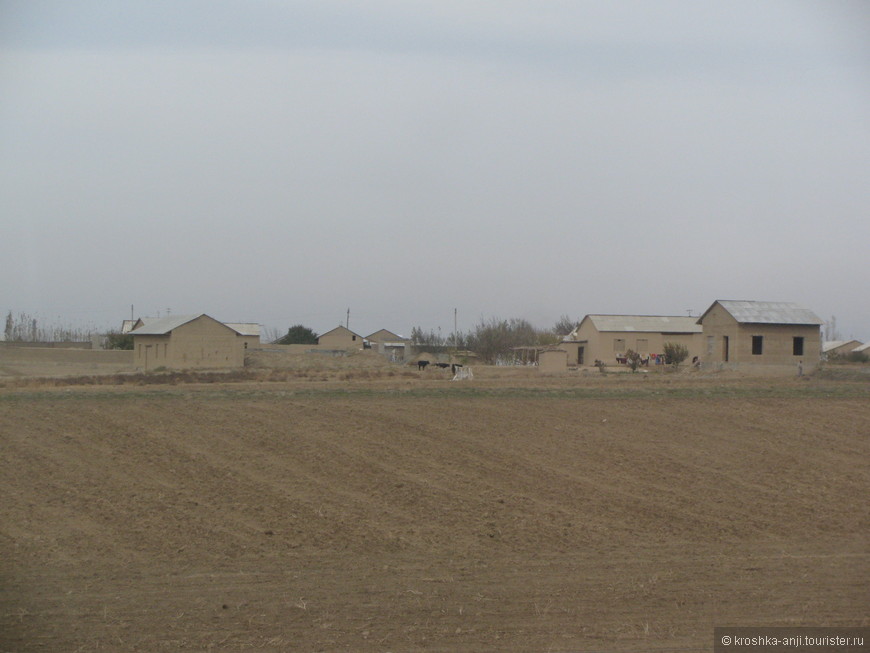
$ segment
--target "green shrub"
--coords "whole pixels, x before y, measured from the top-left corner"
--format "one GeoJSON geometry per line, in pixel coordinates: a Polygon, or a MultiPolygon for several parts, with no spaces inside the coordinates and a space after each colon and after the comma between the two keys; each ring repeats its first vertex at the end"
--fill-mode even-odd
{"type": "Polygon", "coordinates": [[[664,344],[663,349],[664,349],[665,363],[672,366],[676,369],[688,356],[688,348],[683,344],[669,342],[664,344]]]}

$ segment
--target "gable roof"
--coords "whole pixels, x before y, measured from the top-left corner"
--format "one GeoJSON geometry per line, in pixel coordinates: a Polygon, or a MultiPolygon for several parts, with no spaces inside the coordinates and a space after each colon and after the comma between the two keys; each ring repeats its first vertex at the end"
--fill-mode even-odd
{"type": "Polygon", "coordinates": [[[589,320],[599,332],[634,332],[667,333],[699,333],[703,330],[694,317],[682,316],[617,315],[590,314],[585,316],[578,326],[573,332],[564,338],[568,340],[576,336],[584,322],[589,320]]]}
{"type": "Polygon", "coordinates": [[[192,315],[172,315],[160,318],[152,319],[148,318],[143,325],[130,332],[133,336],[144,335],[165,335],[177,328],[202,317],[212,320],[229,329],[234,330],[205,314],[196,314],[192,315]]]}
{"type": "Polygon", "coordinates": [[[386,329],[382,329],[371,334],[364,339],[380,342],[403,342],[409,340],[386,329]]]}
{"type": "Polygon", "coordinates": [[[714,306],[719,305],[739,323],[744,324],[812,325],[822,326],[823,322],[812,311],[792,302],[776,302],[737,300],[716,300],[697,321],[699,325],[714,306]]]}
{"type": "Polygon", "coordinates": [[[355,336],[359,338],[363,338],[361,336],[343,326],[339,325],[339,326],[318,336],[318,339],[328,335],[344,332],[351,335],[355,336]]]}
{"type": "Polygon", "coordinates": [[[851,345],[850,350],[854,350],[855,348],[860,347],[862,343],[857,340],[833,340],[831,341],[824,341],[822,345],[822,351],[826,353],[827,352],[840,348],[844,346],[851,345]]]}

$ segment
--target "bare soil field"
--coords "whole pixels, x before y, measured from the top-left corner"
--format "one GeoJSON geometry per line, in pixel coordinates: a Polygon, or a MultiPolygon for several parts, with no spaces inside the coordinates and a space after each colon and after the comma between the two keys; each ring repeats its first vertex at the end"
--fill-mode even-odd
{"type": "Polygon", "coordinates": [[[321,368],[247,371],[234,375],[158,375],[109,378],[18,379],[0,388],[0,651],[711,651],[713,626],[870,625],[870,507],[870,385],[864,376],[761,379],[716,375],[583,375],[548,378],[526,369],[476,368],[473,381],[452,382],[441,371],[371,366],[357,368],[331,363],[321,368]]]}

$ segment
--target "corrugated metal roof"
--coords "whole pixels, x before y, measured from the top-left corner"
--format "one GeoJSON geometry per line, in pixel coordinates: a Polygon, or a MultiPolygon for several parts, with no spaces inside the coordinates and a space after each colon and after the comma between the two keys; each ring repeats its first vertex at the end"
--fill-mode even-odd
{"type": "MultiPolygon", "coordinates": [[[[823,342],[822,347],[822,352],[827,352],[841,347],[850,343],[859,343],[855,340],[834,340],[832,341],[827,341],[823,342]]],[[[855,344],[855,348],[860,345],[855,344]]]]}
{"type": "Polygon", "coordinates": [[[243,336],[260,336],[260,325],[255,323],[223,323],[227,326],[243,336]]]}
{"type": "Polygon", "coordinates": [[[823,321],[816,316],[812,311],[792,302],[778,302],[731,300],[718,300],[713,304],[718,303],[739,323],[766,324],[811,325],[822,325],[823,321]]]}
{"type": "Polygon", "coordinates": [[[144,325],[130,332],[134,335],[163,335],[201,316],[201,315],[172,315],[160,318],[143,318],[144,325]]]}
{"type": "Polygon", "coordinates": [[[697,333],[702,332],[702,327],[697,322],[697,318],[686,316],[658,316],[636,315],[587,315],[585,319],[589,318],[599,332],[632,332],[697,333]]]}

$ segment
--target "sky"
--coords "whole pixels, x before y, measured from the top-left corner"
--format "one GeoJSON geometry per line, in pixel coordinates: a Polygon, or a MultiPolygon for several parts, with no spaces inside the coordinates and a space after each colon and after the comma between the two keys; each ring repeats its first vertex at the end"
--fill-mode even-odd
{"type": "Polygon", "coordinates": [[[717,299],[797,302],[836,324],[840,336],[870,342],[870,4],[862,1],[534,0],[152,0],[0,0],[0,311],[35,315],[44,323],[116,327],[128,317],[205,313],[225,322],[254,322],[281,333],[298,323],[322,333],[346,322],[362,336],[383,328],[408,336],[412,328],[468,331],[483,320],[521,318],[548,329],[564,314],[578,321],[587,313],[699,315],[717,299]]]}

